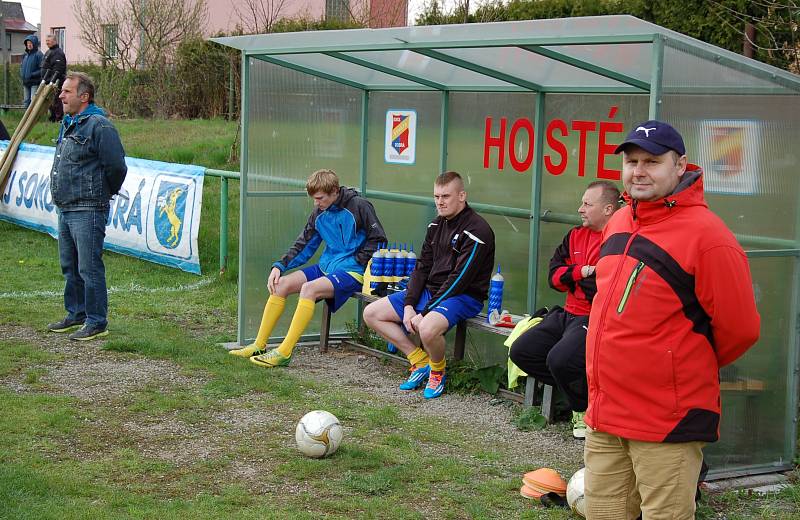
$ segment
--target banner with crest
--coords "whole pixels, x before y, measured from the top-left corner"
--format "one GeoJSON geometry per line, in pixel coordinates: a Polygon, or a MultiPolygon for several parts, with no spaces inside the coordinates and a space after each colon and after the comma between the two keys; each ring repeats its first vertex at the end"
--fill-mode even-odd
{"type": "MultiPolygon", "coordinates": [[[[197,241],[201,211],[204,174],[204,168],[191,165],[183,165],[126,157],[128,172],[120,193],[112,199],[106,230],[105,249],[198,274],[200,269],[197,241]]],[[[57,238],[57,215],[50,191],[50,176],[55,148],[36,145],[23,144],[0,198],[0,219],[50,234],[57,238]]],[[[0,151],[8,145],[8,141],[0,141],[0,151]]]]}

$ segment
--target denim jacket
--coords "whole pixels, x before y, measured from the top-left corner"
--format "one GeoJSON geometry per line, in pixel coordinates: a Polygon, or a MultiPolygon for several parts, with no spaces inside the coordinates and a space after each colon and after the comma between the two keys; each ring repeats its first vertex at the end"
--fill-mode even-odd
{"type": "Polygon", "coordinates": [[[119,191],[127,173],[124,150],[117,131],[101,109],[92,103],[82,112],[75,116],[65,116],[60,131],[53,164],[50,187],[53,200],[60,210],[67,211],[110,208],[109,199],[119,191]]]}

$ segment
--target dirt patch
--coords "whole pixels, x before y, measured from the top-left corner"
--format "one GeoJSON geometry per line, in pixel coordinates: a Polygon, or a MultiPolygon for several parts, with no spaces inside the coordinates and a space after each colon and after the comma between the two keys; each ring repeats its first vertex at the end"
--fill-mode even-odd
{"type": "MultiPolygon", "coordinates": [[[[69,341],[64,335],[47,333],[28,328],[0,325],[0,338],[23,341],[41,345],[48,351],[59,354],[59,360],[48,365],[40,381],[50,389],[78,399],[98,411],[97,418],[89,419],[92,423],[93,439],[90,446],[82,446],[76,440],[69,451],[82,458],[102,457],[104,452],[129,444],[144,456],[157,458],[181,466],[187,466],[224,455],[230,448],[231,439],[255,439],[266,430],[283,438],[293,438],[294,413],[279,406],[260,406],[255,395],[222,402],[197,424],[189,424],[176,412],[168,412],[155,419],[144,412],[139,418],[127,410],[131,394],[144,389],[175,393],[176,389],[198,389],[208,382],[202,376],[184,374],[178,365],[170,361],[145,358],[135,354],[103,351],[101,341],[82,343],[69,341]]],[[[397,387],[408,374],[402,366],[385,363],[375,357],[333,346],[327,354],[322,354],[315,348],[304,346],[297,350],[289,370],[307,375],[314,380],[359,392],[382,403],[397,405],[403,418],[410,419],[424,417],[442,420],[474,437],[477,444],[511,453],[495,464],[502,466],[518,465],[532,469],[542,466],[556,467],[567,473],[581,465],[583,444],[572,439],[566,424],[558,424],[536,432],[520,432],[511,422],[515,407],[486,395],[446,394],[436,400],[425,400],[420,392],[400,392],[397,387]]],[[[238,460],[226,470],[247,481],[267,470],[268,461],[238,460]]],[[[17,392],[33,391],[22,379],[22,373],[0,379],[0,385],[17,392]]]]}

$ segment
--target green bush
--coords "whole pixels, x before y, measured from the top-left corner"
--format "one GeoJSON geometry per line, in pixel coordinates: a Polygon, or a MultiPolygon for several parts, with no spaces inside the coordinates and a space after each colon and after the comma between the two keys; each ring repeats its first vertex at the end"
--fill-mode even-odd
{"type": "Polygon", "coordinates": [[[8,67],[8,97],[6,97],[6,82],[4,77],[0,78],[0,103],[14,105],[18,105],[22,104],[23,98],[23,87],[20,75],[20,64],[10,64],[8,67]]]}

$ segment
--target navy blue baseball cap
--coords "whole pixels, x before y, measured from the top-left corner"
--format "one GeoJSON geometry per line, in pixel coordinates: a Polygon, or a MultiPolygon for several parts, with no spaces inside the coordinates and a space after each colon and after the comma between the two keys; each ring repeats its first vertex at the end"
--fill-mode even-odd
{"type": "Polygon", "coordinates": [[[635,145],[654,155],[661,155],[671,150],[676,152],[681,156],[685,155],[685,147],[683,139],[676,129],[664,122],[656,120],[648,120],[637,125],[627,136],[624,142],[617,146],[614,153],[618,154],[623,151],[629,145],[635,145]]]}

